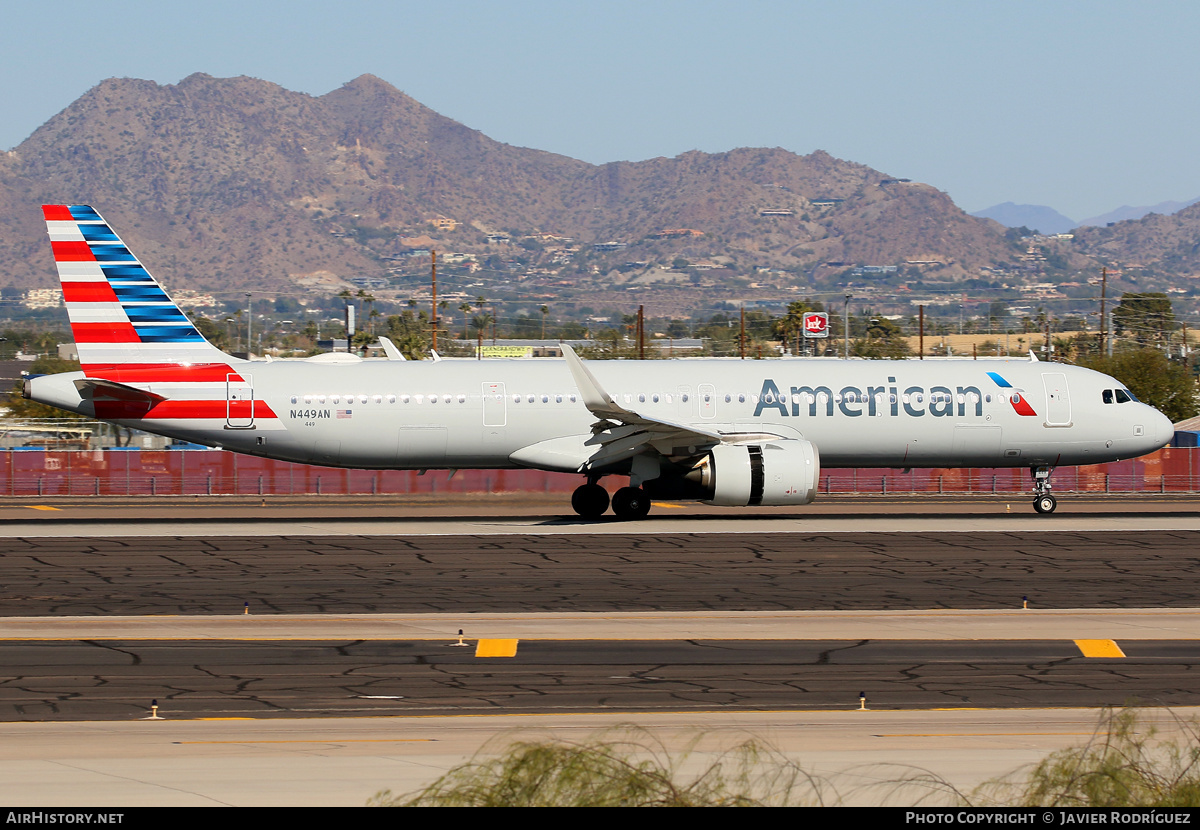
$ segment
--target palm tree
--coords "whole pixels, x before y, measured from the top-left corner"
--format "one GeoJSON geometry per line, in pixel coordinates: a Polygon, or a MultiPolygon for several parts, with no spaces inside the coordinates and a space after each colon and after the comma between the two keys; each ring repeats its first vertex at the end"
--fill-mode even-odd
{"type": "Polygon", "coordinates": [[[491,314],[487,313],[482,313],[472,318],[471,326],[475,329],[477,338],[477,357],[481,358],[482,352],[482,341],[484,333],[488,327],[494,322],[491,314]]]}
{"type": "Polygon", "coordinates": [[[449,309],[449,302],[445,300],[440,300],[437,305],[437,318],[432,327],[438,331],[444,330],[448,333],[448,329],[443,321],[446,316],[449,309]]]}
{"type": "Polygon", "coordinates": [[[464,302],[459,306],[459,310],[464,314],[464,327],[463,340],[469,340],[468,321],[467,316],[472,310],[473,306],[468,302],[464,302]]]}
{"type": "Polygon", "coordinates": [[[546,321],[549,310],[547,305],[542,305],[540,308],[541,313],[543,318],[542,322],[542,326],[541,339],[545,341],[545,333],[546,321]]]}

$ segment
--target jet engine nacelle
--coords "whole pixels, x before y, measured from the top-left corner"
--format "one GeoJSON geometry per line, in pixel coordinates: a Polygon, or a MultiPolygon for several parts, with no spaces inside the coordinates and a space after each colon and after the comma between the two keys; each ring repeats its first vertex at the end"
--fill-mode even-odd
{"type": "Polygon", "coordinates": [[[820,465],[818,449],[810,441],[795,439],[782,439],[758,444],[724,444],[713,447],[703,461],[687,477],[701,484],[708,492],[707,503],[725,506],[790,505],[808,504],[816,497],[819,478],[820,465]]]}

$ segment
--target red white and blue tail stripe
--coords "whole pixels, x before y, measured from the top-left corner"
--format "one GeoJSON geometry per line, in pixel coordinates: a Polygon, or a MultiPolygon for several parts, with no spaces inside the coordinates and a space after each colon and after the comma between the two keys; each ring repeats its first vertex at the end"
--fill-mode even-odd
{"type": "Polygon", "coordinates": [[[43,210],[66,305],[83,369],[88,374],[115,366],[212,363],[226,363],[231,359],[207,342],[146,269],[92,207],[81,205],[44,205],[43,210]]]}
{"type": "Polygon", "coordinates": [[[43,210],[84,377],[74,385],[92,404],[97,418],[135,423],[141,420],[148,429],[170,435],[234,429],[283,429],[267,402],[255,399],[249,362],[229,357],[208,342],[93,207],[81,205],[43,205],[43,210]]]}

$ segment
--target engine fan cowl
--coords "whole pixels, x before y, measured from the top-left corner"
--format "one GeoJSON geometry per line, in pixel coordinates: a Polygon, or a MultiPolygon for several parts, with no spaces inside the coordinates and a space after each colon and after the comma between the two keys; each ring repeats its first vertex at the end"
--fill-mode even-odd
{"type": "Polygon", "coordinates": [[[704,486],[710,493],[707,503],[724,506],[797,505],[811,503],[816,496],[820,470],[819,452],[815,446],[807,440],[782,439],[776,442],[743,445],[723,444],[712,448],[706,457],[688,477],[704,486]]]}

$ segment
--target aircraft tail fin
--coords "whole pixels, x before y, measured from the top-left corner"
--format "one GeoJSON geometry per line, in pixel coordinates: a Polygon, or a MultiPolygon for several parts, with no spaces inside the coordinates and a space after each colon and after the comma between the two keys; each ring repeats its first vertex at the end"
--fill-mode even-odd
{"type": "Polygon", "coordinates": [[[43,205],[43,210],[72,330],[85,375],[114,368],[149,368],[166,365],[224,363],[234,360],[209,343],[93,207],[82,205],[43,205]]]}

